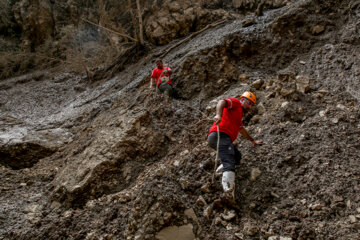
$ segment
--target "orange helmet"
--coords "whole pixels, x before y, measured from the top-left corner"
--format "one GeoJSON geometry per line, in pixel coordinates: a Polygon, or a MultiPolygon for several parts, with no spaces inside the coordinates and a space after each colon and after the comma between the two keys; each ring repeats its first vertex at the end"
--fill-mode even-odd
{"type": "Polygon", "coordinates": [[[244,92],[240,97],[240,99],[243,97],[247,98],[249,100],[254,104],[256,104],[256,96],[252,93],[248,91],[244,92]]]}

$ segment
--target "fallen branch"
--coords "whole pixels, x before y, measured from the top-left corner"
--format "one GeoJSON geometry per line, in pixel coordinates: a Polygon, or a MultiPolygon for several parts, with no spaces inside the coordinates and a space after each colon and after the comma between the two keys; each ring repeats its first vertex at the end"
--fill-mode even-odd
{"type": "Polygon", "coordinates": [[[113,33],[125,38],[126,38],[134,42],[138,42],[139,41],[125,34],[123,34],[113,30],[100,25],[86,19],[82,18],[80,18],[84,21],[88,23],[98,27],[106,30],[113,33]]]}
{"type": "Polygon", "coordinates": [[[180,41],[174,45],[169,48],[164,52],[158,57],[162,58],[172,50],[187,41],[188,41],[196,36],[201,33],[210,28],[215,27],[227,21],[227,19],[226,19],[219,21],[208,25],[204,28],[194,33],[193,33],[184,39],[180,41]]]}

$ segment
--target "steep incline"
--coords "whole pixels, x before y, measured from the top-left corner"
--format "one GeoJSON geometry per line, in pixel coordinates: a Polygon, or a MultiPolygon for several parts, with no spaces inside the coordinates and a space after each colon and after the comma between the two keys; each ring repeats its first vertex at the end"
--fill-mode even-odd
{"type": "Polygon", "coordinates": [[[167,54],[164,59],[174,70],[174,77],[179,97],[166,102],[164,97],[148,88],[148,76],[153,66],[153,56],[170,46],[159,47],[152,53],[110,79],[89,83],[84,77],[65,74],[50,79],[46,72],[36,76],[12,79],[2,82],[2,90],[10,100],[1,105],[2,143],[0,153],[5,166],[0,169],[1,182],[0,211],[0,239],[177,239],[310,239],[357,240],[360,232],[359,161],[360,112],[359,77],[360,70],[359,25],[360,3],[353,1],[300,1],[282,8],[265,12],[264,16],[233,20],[203,33],[167,54]],[[245,118],[244,123],[255,139],[264,139],[264,145],[256,148],[240,137],[236,142],[242,153],[242,161],[236,172],[236,196],[239,209],[213,204],[222,191],[219,179],[212,185],[215,152],[208,147],[205,139],[213,118],[216,101],[223,98],[239,96],[244,90],[251,90],[257,95],[258,104],[245,118]],[[31,167],[10,161],[14,159],[11,153],[20,159],[26,156],[31,167]],[[32,149],[52,151],[46,156],[31,152],[32,149]],[[34,148],[27,147],[27,143],[38,143],[34,148]]]}

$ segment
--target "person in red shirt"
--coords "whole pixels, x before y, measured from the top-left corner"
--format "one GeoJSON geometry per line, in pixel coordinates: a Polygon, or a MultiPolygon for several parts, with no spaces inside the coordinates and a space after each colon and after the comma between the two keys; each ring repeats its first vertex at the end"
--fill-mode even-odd
{"type": "Polygon", "coordinates": [[[237,138],[239,133],[251,142],[253,146],[261,145],[263,141],[257,141],[252,138],[242,124],[243,113],[249,111],[256,102],[256,98],[254,94],[250,92],[244,92],[239,99],[235,98],[231,98],[220,100],[217,104],[216,111],[216,115],[214,118],[214,122],[208,134],[208,142],[210,147],[216,150],[217,146],[218,133],[217,132],[217,124],[219,128],[220,139],[218,153],[222,163],[218,169],[222,169],[222,184],[226,199],[232,201],[230,202],[235,203],[235,165],[240,164],[241,155],[240,151],[234,146],[233,141],[237,138]]]}
{"type": "Polygon", "coordinates": [[[156,66],[157,66],[152,72],[150,82],[150,88],[152,88],[154,83],[155,83],[157,88],[162,92],[163,92],[168,96],[172,96],[173,94],[173,88],[170,76],[171,76],[172,72],[171,68],[167,66],[164,66],[162,60],[156,60],[156,66]]]}

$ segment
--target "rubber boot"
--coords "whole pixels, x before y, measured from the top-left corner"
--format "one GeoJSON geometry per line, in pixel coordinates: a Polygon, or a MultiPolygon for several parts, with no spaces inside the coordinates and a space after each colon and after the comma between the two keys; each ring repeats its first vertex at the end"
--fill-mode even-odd
{"type": "Polygon", "coordinates": [[[223,172],[222,181],[222,185],[224,192],[223,197],[222,195],[222,200],[226,203],[233,207],[237,207],[237,205],[235,199],[235,172],[231,171],[225,171],[227,172],[223,172]]]}

